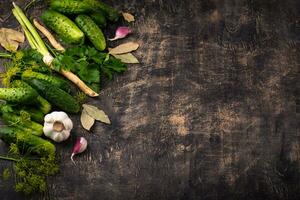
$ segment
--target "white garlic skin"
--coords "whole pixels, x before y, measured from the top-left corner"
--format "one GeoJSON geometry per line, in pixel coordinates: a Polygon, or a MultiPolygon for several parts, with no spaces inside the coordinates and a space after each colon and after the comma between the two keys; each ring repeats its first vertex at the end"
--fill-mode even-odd
{"type": "Polygon", "coordinates": [[[73,127],[73,123],[72,121],[66,113],[61,111],[54,111],[54,112],[47,114],[44,118],[44,125],[43,129],[44,135],[50,138],[54,141],[56,142],[60,142],[64,141],[68,139],[70,135],[70,133],[73,127]],[[53,126],[55,122],[59,122],[59,123],[63,124],[63,130],[59,131],[54,130],[54,128],[53,126]]]}

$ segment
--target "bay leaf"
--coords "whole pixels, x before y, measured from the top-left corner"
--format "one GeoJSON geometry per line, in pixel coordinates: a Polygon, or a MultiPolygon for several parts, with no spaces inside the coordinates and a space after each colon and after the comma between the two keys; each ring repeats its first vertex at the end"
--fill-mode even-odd
{"type": "Polygon", "coordinates": [[[6,28],[2,28],[3,31],[6,32],[6,35],[9,40],[18,41],[16,42],[23,43],[25,41],[25,37],[23,33],[15,30],[14,29],[6,28]]]}
{"type": "Polygon", "coordinates": [[[83,106],[84,110],[88,113],[87,114],[96,120],[107,124],[111,124],[111,123],[108,117],[105,113],[105,112],[99,109],[95,106],[87,104],[83,104],[83,106]]]}
{"type": "Polygon", "coordinates": [[[120,59],[123,63],[134,64],[139,63],[138,59],[131,53],[126,53],[124,54],[112,54],[115,58],[120,59]]]}
{"type": "Polygon", "coordinates": [[[125,21],[130,22],[136,21],[135,20],[135,19],[133,15],[127,12],[123,12],[122,14],[125,21]]]}
{"type": "Polygon", "coordinates": [[[82,110],[82,111],[80,120],[83,127],[85,129],[89,131],[94,124],[95,120],[94,118],[89,115],[85,109],[82,110]]]}
{"type": "Polygon", "coordinates": [[[122,44],[116,47],[109,49],[109,53],[112,54],[122,54],[131,52],[137,50],[139,48],[139,44],[134,42],[129,42],[122,44]]]}
{"type": "Polygon", "coordinates": [[[0,42],[1,46],[3,46],[6,50],[14,52],[18,49],[19,43],[23,43],[25,39],[25,38],[24,34],[18,31],[12,29],[6,28],[1,28],[0,31],[0,42]]]}

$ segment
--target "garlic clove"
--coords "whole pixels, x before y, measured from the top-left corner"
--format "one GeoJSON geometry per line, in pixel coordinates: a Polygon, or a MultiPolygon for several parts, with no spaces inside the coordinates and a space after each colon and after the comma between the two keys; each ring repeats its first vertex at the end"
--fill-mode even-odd
{"type": "Polygon", "coordinates": [[[52,131],[53,131],[52,126],[47,123],[45,123],[43,129],[44,134],[48,137],[51,135],[52,131]]]}
{"type": "Polygon", "coordinates": [[[61,111],[55,111],[51,113],[51,114],[55,116],[55,120],[58,121],[62,121],[67,118],[69,118],[69,117],[65,112],[61,111]]]}
{"type": "Polygon", "coordinates": [[[46,116],[45,114],[44,121],[48,123],[53,123],[54,122],[54,118],[51,114],[47,114],[46,116]]]}
{"type": "Polygon", "coordinates": [[[62,122],[65,128],[65,129],[69,129],[69,130],[73,129],[73,123],[71,119],[69,118],[65,118],[62,122]]]}
{"type": "Polygon", "coordinates": [[[118,27],[115,33],[115,37],[107,40],[113,41],[119,39],[125,38],[128,34],[132,33],[132,30],[130,28],[123,26],[119,27],[118,27]]]}
{"type": "Polygon", "coordinates": [[[73,148],[72,154],[71,155],[71,159],[74,164],[75,164],[75,161],[73,159],[74,155],[81,153],[86,150],[87,146],[87,141],[84,137],[80,137],[78,138],[77,138],[76,142],[73,148]]]}
{"type": "Polygon", "coordinates": [[[64,135],[60,132],[52,132],[51,136],[49,137],[56,142],[61,142],[65,140],[65,135],[64,135]]]}

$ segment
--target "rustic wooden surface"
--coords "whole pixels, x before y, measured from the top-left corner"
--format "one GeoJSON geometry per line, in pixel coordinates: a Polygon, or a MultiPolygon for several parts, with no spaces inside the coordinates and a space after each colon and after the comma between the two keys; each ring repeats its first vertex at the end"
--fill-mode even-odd
{"type": "MultiPolygon", "coordinates": [[[[300,32],[299,21],[300,4],[298,0],[123,0],[109,1],[117,7],[135,14],[137,20],[133,25],[135,34],[123,41],[138,41],[142,47],[134,54],[141,60],[141,65],[130,65],[128,73],[115,77],[113,82],[104,84],[100,97],[88,101],[102,108],[108,113],[112,121],[112,127],[97,123],[91,134],[84,131],[77,122],[74,133],[88,138],[89,148],[87,152],[76,158],[77,166],[72,165],[69,158],[74,137],[66,143],[58,145],[58,153],[61,158],[60,173],[49,181],[49,188],[45,194],[28,197],[28,199],[57,199],[61,200],[104,199],[147,199],[151,200],[170,199],[203,199],[207,200],[226,199],[249,199],[253,200],[282,199],[300,199],[300,148],[299,117],[299,41],[300,32]]],[[[15,200],[26,198],[13,191],[13,181],[4,182],[0,177],[0,200],[15,200]]],[[[9,15],[11,6],[9,0],[1,0],[0,5],[1,20],[9,15]]],[[[18,23],[10,16],[1,26],[16,27],[18,23]]],[[[12,167],[12,163],[0,161],[0,172],[7,167],[12,167]]],[[[0,153],[5,155],[6,147],[1,142],[0,153]]],[[[78,115],[72,118],[78,122],[78,115]]]]}

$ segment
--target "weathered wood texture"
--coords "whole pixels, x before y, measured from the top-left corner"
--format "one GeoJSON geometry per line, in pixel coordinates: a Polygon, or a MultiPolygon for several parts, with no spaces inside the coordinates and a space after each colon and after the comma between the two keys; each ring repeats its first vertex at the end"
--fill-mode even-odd
{"type": "MultiPolygon", "coordinates": [[[[134,54],[141,60],[141,65],[131,65],[128,72],[115,78],[113,82],[104,84],[100,97],[88,101],[106,110],[112,120],[112,127],[97,123],[92,133],[87,133],[77,124],[74,134],[86,136],[89,142],[89,150],[81,156],[76,157],[77,166],[72,165],[69,158],[73,140],[58,145],[61,158],[61,171],[57,176],[49,180],[49,189],[47,193],[31,197],[35,199],[58,199],[62,200],[97,199],[147,199],[151,200],[170,199],[203,199],[207,200],[224,199],[249,199],[253,200],[282,199],[300,199],[300,144],[299,121],[299,19],[299,0],[124,0],[110,1],[117,7],[135,14],[137,20],[133,25],[135,33],[125,41],[138,41],[142,47],[134,54]]],[[[12,182],[4,182],[0,178],[0,200],[23,199],[22,195],[15,193],[12,188],[12,182]]],[[[10,11],[9,0],[1,1],[1,18],[5,18],[10,11]]],[[[16,27],[16,21],[11,17],[0,26],[16,27]]],[[[6,166],[11,167],[12,163],[0,161],[0,173],[6,166]]],[[[6,148],[1,144],[0,154],[5,154],[6,148]]]]}

